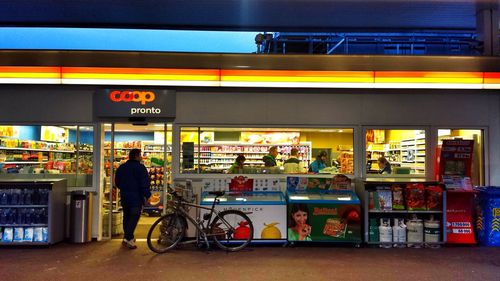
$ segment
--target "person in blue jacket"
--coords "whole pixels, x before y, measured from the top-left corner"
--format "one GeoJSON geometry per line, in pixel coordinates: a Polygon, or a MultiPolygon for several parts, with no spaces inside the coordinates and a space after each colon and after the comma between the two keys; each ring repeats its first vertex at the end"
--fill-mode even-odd
{"type": "Polygon", "coordinates": [[[138,248],[135,244],[134,233],[135,229],[140,218],[143,206],[147,201],[151,195],[150,188],[150,180],[148,172],[145,166],[141,162],[141,149],[132,149],[129,153],[129,160],[117,169],[115,179],[115,184],[118,189],[120,189],[121,199],[121,203],[123,211],[123,221],[124,239],[122,243],[125,246],[131,249],[138,248]]]}
{"type": "Polygon", "coordinates": [[[326,166],[327,155],[326,151],[321,151],[317,156],[315,161],[312,162],[309,166],[309,172],[315,173],[319,173],[319,171],[327,167],[326,166]]]}

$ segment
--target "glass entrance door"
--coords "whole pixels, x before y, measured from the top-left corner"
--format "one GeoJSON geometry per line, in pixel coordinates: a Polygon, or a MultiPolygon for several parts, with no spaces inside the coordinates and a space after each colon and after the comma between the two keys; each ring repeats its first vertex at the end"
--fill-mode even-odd
{"type": "Polygon", "coordinates": [[[102,182],[103,190],[102,195],[102,238],[107,239],[123,239],[123,219],[120,193],[115,184],[115,174],[119,166],[126,162],[132,149],[141,149],[142,163],[147,168],[150,182],[151,197],[144,207],[142,214],[135,232],[136,239],[145,239],[150,225],[163,212],[165,199],[165,191],[171,180],[172,125],[168,123],[152,123],[141,125],[135,125],[128,123],[106,123],[104,127],[104,132],[102,140],[103,153],[102,182]]]}

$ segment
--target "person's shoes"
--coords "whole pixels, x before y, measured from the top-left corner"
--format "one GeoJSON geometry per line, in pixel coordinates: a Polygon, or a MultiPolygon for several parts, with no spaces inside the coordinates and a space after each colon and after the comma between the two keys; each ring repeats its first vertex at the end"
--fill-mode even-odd
{"type": "Polygon", "coordinates": [[[129,240],[123,239],[122,244],[124,246],[130,249],[137,249],[137,246],[135,244],[135,239],[131,240],[129,240]]]}

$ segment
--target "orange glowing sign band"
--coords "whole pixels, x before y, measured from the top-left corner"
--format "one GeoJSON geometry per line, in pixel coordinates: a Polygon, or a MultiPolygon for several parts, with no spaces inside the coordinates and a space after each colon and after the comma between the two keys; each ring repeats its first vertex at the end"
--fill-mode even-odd
{"type": "Polygon", "coordinates": [[[0,69],[0,78],[18,78],[23,79],[21,78],[38,79],[61,79],[61,67],[38,67],[16,66],[2,66],[0,69]]]}
{"type": "Polygon", "coordinates": [[[219,70],[215,69],[170,69],[148,68],[113,68],[91,67],[62,67],[62,79],[96,79],[101,80],[105,79],[126,80],[164,80],[193,81],[218,81],[220,78],[219,70]]]}
{"type": "MultiPolygon", "coordinates": [[[[136,85],[167,85],[223,87],[241,86],[256,87],[275,87],[334,88],[338,87],[357,88],[363,87],[378,88],[424,88],[428,87],[443,88],[461,88],[494,89],[500,88],[500,72],[450,72],[428,71],[325,71],[293,70],[207,69],[144,68],[83,67],[35,66],[0,66],[0,83],[22,83],[83,84],[136,85]]],[[[129,100],[130,96],[124,96],[121,101],[129,100]]],[[[141,102],[148,102],[142,98],[136,98],[141,102]]],[[[117,95],[115,99],[121,99],[117,95]]]]}

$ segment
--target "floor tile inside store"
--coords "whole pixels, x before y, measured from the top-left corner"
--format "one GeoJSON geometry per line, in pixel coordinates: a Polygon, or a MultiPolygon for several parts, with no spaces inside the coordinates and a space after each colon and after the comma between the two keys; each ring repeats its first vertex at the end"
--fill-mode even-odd
{"type": "Polygon", "coordinates": [[[62,243],[46,248],[0,248],[0,280],[164,280],[331,280],[482,280],[500,280],[500,248],[470,247],[451,247],[439,249],[396,249],[323,247],[319,246],[273,247],[266,246],[252,247],[237,253],[228,253],[218,250],[209,252],[197,250],[191,246],[186,246],[163,255],[156,255],[149,251],[145,242],[138,242],[138,250],[129,250],[121,247],[120,241],[96,242],[84,245],[75,245],[62,243]]]}

